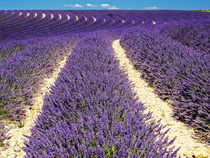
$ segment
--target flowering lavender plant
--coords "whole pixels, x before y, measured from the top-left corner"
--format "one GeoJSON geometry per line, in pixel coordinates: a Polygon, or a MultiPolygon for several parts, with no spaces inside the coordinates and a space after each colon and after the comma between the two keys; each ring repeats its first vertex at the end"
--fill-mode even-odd
{"type": "Polygon", "coordinates": [[[145,107],[139,102],[130,88],[130,84],[123,70],[119,69],[119,62],[114,59],[114,53],[111,46],[112,39],[116,37],[110,37],[104,32],[100,31],[86,36],[80,41],[78,45],[73,51],[69,57],[65,66],[55,83],[50,92],[45,98],[42,111],[37,120],[35,126],[31,131],[31,136],[27,136],[29,139],[25,144],[26,157],[60,157],[64,158],[79,157],[145,157],[149,158],[156,157],[176,157],[177,150],[170,146],[175,139],[169,141],[165,136],[168,130],[164,130],[160,123],[152,121],[151,117],[151,113],[144,114],[145,107]]]}
{"type": "Polygon", "coordinates": [[[24,118],[25,106],[32,106],[32,98],[33,94],[37,91],[43,78],[48,74],[50,74],[57,65],[59,61],[63,58],[64,55],[68,53],[73,45],[78,39],[76,36],[75,39],[60,37],[51,38],[53,37],[40,41],[36,40],[29,42],[23,50],[10,57],[6,58],[3,62],[0,63],[0,119],[4,118],[8,118],[15,121],[20,121],[24,118]]]}
{"type": "Polygon", "coordinates": [[[210,36],[209,38],[210,30],[210,21],[208,20],[199,20],[197,21],[186,21],[188,22],[179,23],[175,25],[170,25],[162,26],[162,29],[161,27],[160,32],[167,35],[173,39],[174,39],[184,44],[185,45],[194,49],[198,52],[204,54],[209,54],[210,52],[210,36]]]}
{"type": "Polygon", "coordinates": [[[173,101],[172,105],[174,109],[174,117],[177,119],[186,123],[190,126],[194,128],[203,139],[208,142],[210,141],[209,135],[210,127],[209,96],[209,67],[210,69],[209,60],[209,54],[204,55],[174,40],[167,36],[160,34],[158,27],[152,31],[150,29],[135,27],[137,28],[132,28],[125,31],[122,36],[120,42],[122,46],[126,51],[127,55],[133,63],[134,67],[142,73],[142,77],[151,85],[162,100],[171,100],[173,101]]]}

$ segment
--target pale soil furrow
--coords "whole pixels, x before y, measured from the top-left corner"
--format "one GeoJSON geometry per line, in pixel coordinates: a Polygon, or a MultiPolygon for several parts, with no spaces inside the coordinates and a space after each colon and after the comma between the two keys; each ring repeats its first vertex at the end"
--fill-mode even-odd
{"type": "Polygon", "coordinates": [[[124,69],[128,76],[128,78],[131,82],[133,84],[132,88],[136,93],[139,98],[139,102],[145,103],[144,104],[146,108],[145,113],[150,111],[153,112],[152,116],[155,121],[162,119],[161,123],[162,125],[166,125],[171,130],[166,135],[170,138],[168,139],[172,139],[176,136],[177,137],[173,145],[177,147],[181,147],[181,148],[178,153],[178,155],[182,157],[186,157],[186,156],[190,158],[192,157],[201,158],[209,158],[210,156],[210,146],[203,144],[198,140],[193,138],[195,135],[193,129],[188,128],[184,123],[175,120],[172,116],[172,109],[170,105],[170,100],[169,102],[165,102],[160,99],[148,85],[145,81],[141,79],[141,74],[139,71],[135,70],[131,63],[131,61],[126,57],[125,50],[120,46],[119,41],[120,40],[115,40],[112,46],[115,52],[115,56],[117,60],[119,60],[121,69],[124,69]]]}
{"type": "Polygon", "coordinates": [[[26,112],[27,119],[23,121],[23,125],[25,125],[21,128],[20,129],[17,125],[13,125],[13,128],[7,133],[12,136],[11,139],[8,140],[9,145],[7,149],[1,152],[0,157],[1,158],[23,158],[25,154],[25,153],[22,149],[24,146],[24,141],[27,139],[23,136],[26,135],[30,135],[30,129],[35,125],[34,122],[37,118],[41,111],[43,104],[43,99],[46,93],[49,92],[50,87],[53,85],[59,74],[61,70],[64,66],[66,62],[68,55],[64,58],[64,59],[60,61],[59,65],[49,77],[50,78],[45,78],[43,81],[42,87],[38,93],[34,96],[34,104],[32,108],[33,109],[27,109],[26,112]]]}

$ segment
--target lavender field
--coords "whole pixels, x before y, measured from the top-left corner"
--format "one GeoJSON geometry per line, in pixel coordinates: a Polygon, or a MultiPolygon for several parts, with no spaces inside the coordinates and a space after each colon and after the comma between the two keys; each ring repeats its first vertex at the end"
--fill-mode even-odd
{"type": "Polygon", "coordinates": [[[0,158],[19,158],[23,157],[30,158],[84,158],[103,157],[110,158],[114,157],[125,158],[173,158],[177,157],[210,158],[210,82],[209,78],[210,66],[210,12],[165,10],[148,11],[122,10],[30,10],[1,10],[0,15],[0,158]],[[167,111],[167,108],[171,108],[171,112],[167,111]],[[153,93],[157,100],[153,99],[153,93]],[[144,82],[145,87],[140,82],[144,82]],[[162,108],[162,104],[167,106],[162,108]]]}

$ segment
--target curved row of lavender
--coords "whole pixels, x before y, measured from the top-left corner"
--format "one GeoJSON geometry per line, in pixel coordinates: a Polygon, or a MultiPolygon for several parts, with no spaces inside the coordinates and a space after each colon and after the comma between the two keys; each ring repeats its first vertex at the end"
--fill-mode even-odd
{"type": "MultiPolygon", "coordinates": [[[[23,41],[13,40],[15,41],[4,42],[0,44],[0,65],[7,63],[7,61],[10,57],[14,56],[19,52],[23,51],[29,44],[31,42],[27,41],[23,41]]],[[[8,89],[8,84],[5,88],[0,90],[0,120],[2,120],[7,112],[7,110],[5,110],[5,104],[4,100],[7,100],[7,98],[4,98],[7,93],[9,93],[8,89]]],[[[7,135],[7,133],[9,130],[4,122],[0,121],[0,147],[7,145],[3,143],[5,140],[10,138],[11,137],[7,135]]],[[[6,80],[4,82],[1,74],[0,80],[1,82],[0,87],[3,88],[6,81],[6,80]]],[[[12,83],[9,87],[11,87],[13,86],[12,83]]],[[[6,77],[4,78],[6,79],[6,77]]]]}
{"type": "Polygon", "coordinates": [[[148,82],[150,86],[152,86],[161,99],[166,100],[173,100],[172,106],[174,109],[174,117],[179,120],[184,122],[195,129],[198,134],[207,142],[210,142],[209,132],[210,130],[210,112],[209,108],[210,104],[209,101],[210,95],[209,86],[209,71],[210,67],[209,63],[209,55],[204,55],[180,43],[163,34],[160,34],[159,30],[154,30],[137,27],[126,30],[121,36],[120,43],[125,50],[127,55],[136,69],[142,73],[142,78],[148,82]]]}
{"type": "Polygon", "coordinates": [[[167,35],[173,39],[178,41],[189,47],[190,47],[196,50],[197,52],[205,54],[210,54],[210,21],[208,20],[199,20],[201,21],[193,22],[189,21],[184,23],[174,24],[176,25],[164,25],[166,26],[161,25],[160,32],[167,35]]]}
{"type": "Polygon", "coordinates": [[[192,21],[209,19],[209,14],[204,12],[182,11],[75,11],[62,11],[50,10],[46,11],[36,10],[25,10],[17,11],[0,11],[0,41],[5,41],[13,39],[20,39],[51,36],[64,34],[67,33],[75,33],[95,31],[100,29],[126,28],[131,26],[140,25],[148,25],[153,24],[154,20],[157,24],[166,23],[171,23],[185,21],[192,21]]]}
{"type": "Polygon", "coordinates": [[[0,43],[0,63],[4,62],[5,61],[9,58],[13,56],[18,52],[22,52],[20,51],[24,50],[25,46],[26,46],[30,43],[28,42],[30,41],[26,42],[16,40],[8,42],[0,43]]]}
{"type": "MultiPolygon", "coordinates": [[[[1,43],[6,46],[5,49],[1,49],[0,53],[4,56],[0,63],[0,121],[6,120],[8,123],[8,120],[13,121],[18,123],[20,127],[23,126],[22,121],[25,117],[25,109],[33,105],[33,96],[40,88],[43,79],[53,71],[57,67],[60,60],[69,53],[73,46],[80,38],[76,36],[72,37],[54,37],[36,40],[37,39],[26,41],[12,41],[5,43],[7,44],[1,43]]],[[[5,129],[5,124],[0,123],[0,145],[8,137],[5,132],[8,129],[5,129]]]]}
{"type": "Polygon", "coordinates": [[[78,44],[69,57],[65,66],[55,83],[50,92],[45,98],[42,111],[37,120],[35,126],[31,131],[32,133],[28,142],[25,142],[26,147],[24,149],[27,158],[38,157],[48,158],[55,157],[65,158],[78,157],[145,157],[149,158],[169,156],[170,157],[176,157],[176,152],[174,148],[167,147],[173,143],[174,139],[170,141],[165,137],[165,132],[162,131],[163,127],[151,120],[151,113],[143,114],[144,108],[143,104],[139,102],[132,91],[128,79],[124,73],[119,67],[119,62],[114,57],[114,53],[111,46],[112,42],[108,35],[109,31],[103,32],[101,31],[85,36],[78,44]]]}

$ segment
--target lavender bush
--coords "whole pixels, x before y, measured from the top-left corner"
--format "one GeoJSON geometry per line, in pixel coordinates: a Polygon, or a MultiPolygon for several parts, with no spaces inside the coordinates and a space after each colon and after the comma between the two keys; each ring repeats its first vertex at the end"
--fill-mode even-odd
{"type": "Polygon", "coordinates": [[[5,42],[0,44],[0,63],[12,56],[16,54],[17,52],[21,52],[23,49],[24,51],[25,45],[24,41],[23,43],[21,42],[15,41],[11,41],[9,42],[5,42]]]}
{"type": "Polygon", "coordinates": [[[160,30],[160,32],[167,35],[173,39],[174,39],[180,42],[189,47],[191,47],[200,53],[207,54],[209,54],[210,52],[210,28],[210,21],[206,20],[204,21],[200,20],[195,22],[196,21],[190,22],[190,21],[173,25],[169,25],[163,26],[160,30]]]}
{"type": "Polygon", "coordinates": [[[29,141],[25,142],[26,148],[24,148],[28,158],[37,157],[43,157],[47,158],[54,157],[68,158],[73,157],[140,157],[162,157],[166,156],[175,158],[177,150],[167,147],[173,143],[174,139],[170,141],[165,137],[167,130],[162,131],[163,127],[158,123],[151,121],[151,113],[143,114],[144,108],[143,104],[138,102],[136,97],[132,92],[127,78],[123,71],[119,69],[119,63],[114,58],[111,42],[107,36],[102,36],[108,32],[99,32],[87,36],[82,39],[69,57],[65,66],[48,95],[46,96],[42,111],[37,120],[35,127],[31,130],[32,134],[28,137],[29,141]]]}
{"type": "Polygon", "coordinates": [[[151,29],[144,29],[136,27],[125,31],[121,37],[120,42],[122,46],[126,51],[127,55],[133,63],[134,67],[142,73],[142,78],[146,80],[154,89],[161,99],[165,100],[169,99],[173,101],[174,115],[175,118],[186,123],[190,126],[194,128],[203,139],[208,142],[210,141],[209,135],[210,127],[210,115],[209,104],[210,106],[209,97],[209,67],[210,69],[209,61],[210,57],[206,55],[205,57],[201,54],[177,42],[166,36],[160,34],[158,30],[151,31],[151,29]]]}
{"type": "Polygon", "coordinates": [[[34,93],[40,88],[40,84],[45,76],[50,74],[54,69],[57,65],[60,60],[68,53],[78,39],[76,36],[72,38],[57,37],[48,39],[41,41],[35,40],[33,45],[32,44],[26,48],[21,52],[16,53],[16,55],[9,58],[4,62],[0,64],[0,119],[4,118],[8,118],[15,121],[20,121],[24,118],[25,106],[32,106],[32,98],[34,93]]]}

